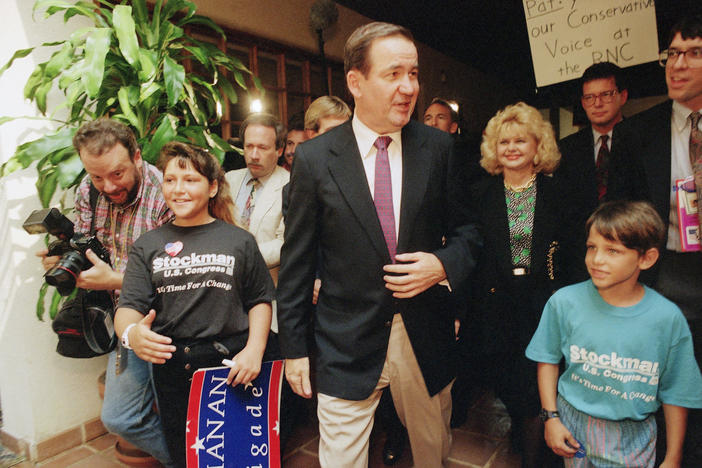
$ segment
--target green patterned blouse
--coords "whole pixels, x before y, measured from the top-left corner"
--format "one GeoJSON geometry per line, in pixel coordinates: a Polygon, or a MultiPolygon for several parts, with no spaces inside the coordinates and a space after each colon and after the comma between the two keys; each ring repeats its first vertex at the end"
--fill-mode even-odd
{"type": "Polygon", "coordinates": [[[505,196],[510,237],[510,246],[513,266],[529,268],[531,261],[531,251],[533,227],[536,199],[536,182],[524,191],[518,192],[513,191],[505,187],[505,196]]]}

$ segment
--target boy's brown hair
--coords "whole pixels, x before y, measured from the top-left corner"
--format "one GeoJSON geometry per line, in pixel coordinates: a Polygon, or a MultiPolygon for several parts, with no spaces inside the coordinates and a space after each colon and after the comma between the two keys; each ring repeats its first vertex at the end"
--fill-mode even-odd
{"type": "Polygon", "coordinates": [[[641,255],[652,248],[661,249],[666,235],[666,228],[664,222],[650,203],[643,201],[610,201],[599,206],[586,222],[586,234],[593,226],[597,232],[608,240],[621,242],[627,248],[637,250],[641,255]]]}

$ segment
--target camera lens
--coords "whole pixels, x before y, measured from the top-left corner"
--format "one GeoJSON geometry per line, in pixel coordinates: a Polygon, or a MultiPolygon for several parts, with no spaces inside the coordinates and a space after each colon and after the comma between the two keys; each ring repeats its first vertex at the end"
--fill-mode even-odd
{"type": "Polygon", "coordinates": [[[45,281],[49,284],[56,287],[58,291],[61,295],[67,295],[71,293],[75,287],[77,278],[81,271],[86,259],[80,252],[70,251],[64,254],[56,265],[45,274],[45,281]]]}

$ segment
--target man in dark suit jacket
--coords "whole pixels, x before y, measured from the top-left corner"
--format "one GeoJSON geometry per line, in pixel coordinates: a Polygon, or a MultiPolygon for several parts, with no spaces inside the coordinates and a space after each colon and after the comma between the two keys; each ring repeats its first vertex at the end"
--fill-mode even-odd
{"type": "MultiPolygon", "coordinates": [[[[623,122],[615,128],[613,153],[615,162],[612,168],[612,197],[617,198],[645,199],[651,202],[668,227],[668,236],[658,264],[646,275],[640,277],[679,306],[687,318],[692,333],[697,361],[702,363],[702,252],[683,252],[677,216],[677,197],[674,189],[674,181],[693,175],[690,157],[690,141],[693,113],[702,111],[702,15],[689,15],[674,26],[669,37],[668,48],[662,52],[660,62],[664,67],[670,101],[664,102],[623,122]]],[[[702,466],[702,411],[690,411],[688,431],[685,446],[685,466],[702,466]]],[[[698,122],[698,129],[702,131],[702,122],[698,122]]],[[[659,452],[661,443],[666,441],[659,437],[659,452]]]]}
{"type": "Polygon", "coordinates": [[[290,183],[289,203],[278,290],[279,323],[282,353],[286,358],[286,376],[295,392],[308,398],[312,396],[306,335],[312,313],[311,288],[317,266],[323,284],[313,318],[320,431],[319,461],[323,467],[367,467],[372,416],[383,389],[390,385],[399,416],[408,429],[414,462],[416,466],[439,467],[446,461],[450,445],[450,390],[454,372],[455,342],[451,291],[465,284],[481,240],[466,201],[464,184],[453,178],[453,146],[449,135],[410,120],[419,90],[417,77],[418,55],[410,32],[403,27],[382,23],[372,23],[359,28],[349,37],[345,49],[346,81],[356,103],[353,120],[297,147],[290,183]],[[386,188],[386,198],[375,191],[386,188]]]}
{"type": "Polygon", "coordinates": [[[601,201],[607,199],[606,192],[608,173],[606,156],[612,146],[613,127],[622,120],[622,107],[627,102],[628,92],[624,84],[621,68],[610,62],[601,62],[592,65],[585,70],[581,79],[582,87],[581,103],[591,125],[559,141],[559,146],[562,156],[561,163],[556,173],[556,178],[561,180],[563,187],[569,189],[583,216],[580,225],[584,226],[585,221],[601,201]],[[602,135],[606,135],[607,148],[602,151],[602,135]],[[598,166],[597,160],[601,150],[603,159],[598,166]]]}

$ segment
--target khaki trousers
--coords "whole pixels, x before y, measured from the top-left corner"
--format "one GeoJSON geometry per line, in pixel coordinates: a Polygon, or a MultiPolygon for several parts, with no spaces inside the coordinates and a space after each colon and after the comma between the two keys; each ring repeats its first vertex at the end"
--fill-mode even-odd
{"type": "Polygon", "coordinates": [[[346,400],[318,393],[318,416],[320,427],[319,459],[322,468],[367,468],[369,441],[375,412],[384,388],[390,386],[394,403],[399,417],[408,431],[414,465],[423,468],[441,468],[447,460],[451,443],[450,421],[451,409],[451,383],[434,396],[430,397],[413,351],[400,314],[394,314],[387,354],[378,384],[367,399],[358,401],[346,400]]]}

